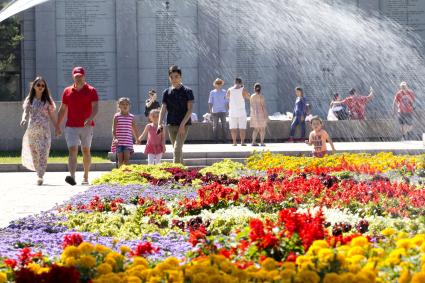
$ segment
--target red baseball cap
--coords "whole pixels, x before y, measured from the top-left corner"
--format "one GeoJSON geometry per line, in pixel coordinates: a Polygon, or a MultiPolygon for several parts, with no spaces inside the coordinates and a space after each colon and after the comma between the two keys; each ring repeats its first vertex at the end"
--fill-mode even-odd
{"type": "Polygon", "coordinates": [[[77,76],[83,76],[85,75],[85,71],[83,67],[81,67],[77,66],[79,67],[75,67],[72,72],[72,74],[74,77],[77,76]]]}

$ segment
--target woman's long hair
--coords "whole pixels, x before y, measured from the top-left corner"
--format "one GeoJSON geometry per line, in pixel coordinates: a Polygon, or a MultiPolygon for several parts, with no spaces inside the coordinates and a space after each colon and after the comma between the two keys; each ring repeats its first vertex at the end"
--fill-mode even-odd
{"type": "Polygon", "coordinates": [[[41,101],[45,104],[48,103],[52,105],[53,104],[47,84],[44,78],[40,76],[37,76],[34,81],[30,83],[30,88],[27,99],[29,100],[29,104],[31,105],[34,99],[36,93],[35,88],[38,83],[44,83],[45,87],[41,97],[41,101]]]}

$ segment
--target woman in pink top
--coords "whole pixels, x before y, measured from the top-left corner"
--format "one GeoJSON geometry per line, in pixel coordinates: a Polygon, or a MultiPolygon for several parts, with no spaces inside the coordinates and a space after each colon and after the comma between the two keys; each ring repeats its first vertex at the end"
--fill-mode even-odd
{"type": "Polygon", "coordinates": [[[323,123],[321,119],[320,118],[316,116],[311,119],[311,123],[313,130],[309,136],[309,140],[305,142],[309,145],[313,145],[314,147],[313,155],[314,157],[318,157],[320,158],[325,156],[327,152],[327,147],[326,145],[328,141],[331,146],[333,154],[335,152],[335,148],[331,139],[327,132],[321,127],[323,127],[323,123]]]}
{"type": "Polygon", "coordinates": [[[150,111],[149,115],[149,119],[151,123],[146,126],[142,134],[139,138],[140,143],[147,134],[147,141],[144,153],[148,156],[148,164],[151,165],[159,164],[161,162],[162,154],[165,153],[166,148],[165,145],[165,131],[161,131],[158,135],[157,133],[158,127],[159,115],[160,111],[156,109],[150,111]]]}

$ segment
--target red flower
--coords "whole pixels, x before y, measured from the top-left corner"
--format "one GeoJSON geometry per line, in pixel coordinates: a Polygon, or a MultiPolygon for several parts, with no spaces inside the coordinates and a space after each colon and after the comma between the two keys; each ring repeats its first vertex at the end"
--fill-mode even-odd
{"type": "Polygon", "coordinates": [[[69,246],[79,246],[83,241],[83,239],[81,235],[77,233],[73,233],[75,234],[69,234],[64,236],[64,240],[62,244],[62,248],[64,249],[69,246]]]}
{"type": "Polygon", "coordinates": [[[263,223],[261,220],[257,219],[252,219],[250,222],[250,227],[251,229],[249,235],[251,241],[254,242],[254,241],[261,240],[264,236],[265,235],[263,223]]]}
{"type": "Polygon", "coordinates": [[[287,262],[296,262],[296,258],[297,258],[296,254],[294,252],[290,252],[286,259],[287,262]]]}
{"type": "Polygon", "coordinates": [[[153,254],[158,253],[160,249],[157,247],[153,247],[151,243],[152,242],[145,242],[143,243],[139,243],[136,247],[135,249],[130,252],[130,256],[145,256],[149,254],[153,254]]]}
{"type": "Polygon", "coordinates": [[[17,262],[15,259],[6,259],[2,262],[7,266],[5,267],[9,267],[13,269],[17,266],[18,263],[17,262]]]}
{"type": "Polygon", "coordinates": [[[270,233],[268,233],[263,239],[258,246],[264,249],[271,248],[275,247],[278,243],[279,241],[275,236],[270,233]]]}
{"type": "Polygon", "coordinates": [[[197,245],[198,243],[203,242],[205,241],[207,232],[204,226],[205,225],[201,225],[198,230],[191,230],[190,233],[189,241],[192,245],[193,247],[197,245]]]}

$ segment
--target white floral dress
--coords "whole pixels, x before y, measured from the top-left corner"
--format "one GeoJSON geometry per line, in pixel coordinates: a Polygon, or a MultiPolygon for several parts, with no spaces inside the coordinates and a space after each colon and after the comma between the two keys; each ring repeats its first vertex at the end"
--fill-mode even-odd
{"type": "Polygon", "coordinates": [[[53,101],[51,105],[49,102],[44,103],[40,100],[34,97],[32,104],[29,103],[29,99],[27,98],[24,103],[23,107],[25,112],[29,115],[29,120],[27,129],[23,138],[22,149],[22,165],[30,170],[37,172],[38,177],[42,178],[46,170],[47,164],[47,160],[49,155],[51,143],[50,118],[49,113],[55,111],[55,105],[53,101]]]}

